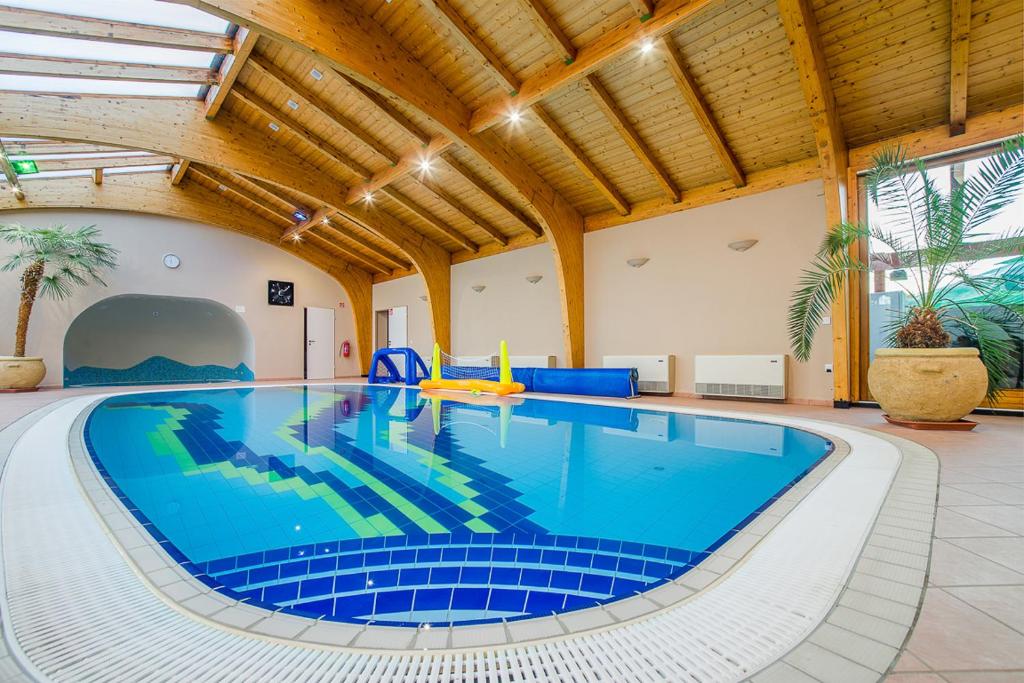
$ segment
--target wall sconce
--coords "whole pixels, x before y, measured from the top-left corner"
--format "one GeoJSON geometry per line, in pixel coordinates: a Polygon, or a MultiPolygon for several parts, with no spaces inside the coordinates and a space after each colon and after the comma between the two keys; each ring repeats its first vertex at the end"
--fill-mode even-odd
{"type": "Polygon", "coordinates": [[[643,266],[648,263],[650,259],[646,257],[639,257],[635,258],[631,258],[626,260],[627,265],[634,268],[639,268],[643,266]]]}
{"type": "Polygon", "coordinates": [[[472,290],[477,293],[480,293],[486,289],[486,285],[474,285],[473,287],[472,285],[472,290]]]}
{"type": "Polygon", "coordinates": [[[421,301],[426,302],[428,299],[427,295],[420,295],[419,298],[421,301]]]}
{"type": "Polygon", "coordinates": [[[741,252],[747,251],[758,243],[758,239],[748,239],[746,240],[742,240],[729,243],[728,248],[734,251],[741,252]]]}
{"type": "Polygon", "coordinates": [[[535,284],[542,280],[543,276],[541,275],[530,275],[525,278],[527,282],[531,284],[535,284]]]}

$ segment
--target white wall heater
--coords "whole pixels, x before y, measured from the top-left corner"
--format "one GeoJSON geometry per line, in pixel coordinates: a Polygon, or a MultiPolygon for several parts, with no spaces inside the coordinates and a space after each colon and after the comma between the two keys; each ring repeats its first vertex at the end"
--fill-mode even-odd
{"type": "Polygon", "coordinates": [[[623,355],[603,356],[603,368],[636,368],[638,372],[638,388],[641,393],[673,394],[674,390],[675,372],[675,355],[650,355],[628,356],[623,355]]]}
{"type": "Polygon", "coordinates": [[[699,395],[709,397],[731,397],[782,400],[786,399],[787,355],[696,355],[694,369],[695,392],[699,395]]]}

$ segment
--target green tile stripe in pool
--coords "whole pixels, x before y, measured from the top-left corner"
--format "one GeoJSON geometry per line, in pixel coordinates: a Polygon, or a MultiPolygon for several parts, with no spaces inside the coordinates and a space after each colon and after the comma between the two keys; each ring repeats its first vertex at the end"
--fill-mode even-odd
{"type": "Polygon", "coordinates": [[[637,594],[688,572],[829,454],[832,443],[806,431],[758,422],[538,399],[496,399],[491,406],[422,397],[419,390],[376,386],[319,386],[177,391],[121,396],[105,400],[91,412],[84,429],[87,448],[105,481],[160,544],[198,579],[234,598],[274,610],[338,621],[402,626],[479,623],[527,618],[588,607],[637,594]]]}

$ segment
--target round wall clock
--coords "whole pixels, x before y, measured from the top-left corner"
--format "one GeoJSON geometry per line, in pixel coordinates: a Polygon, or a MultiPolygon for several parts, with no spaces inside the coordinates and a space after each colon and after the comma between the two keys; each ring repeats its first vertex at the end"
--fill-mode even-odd
{"type": "Polygon", "coordinates": [[[175,269],[179,267],[181,263],[181,260],[176,254],[170,253],[163,256],[163,263],[166,267],[171,269],[175,269]]]}

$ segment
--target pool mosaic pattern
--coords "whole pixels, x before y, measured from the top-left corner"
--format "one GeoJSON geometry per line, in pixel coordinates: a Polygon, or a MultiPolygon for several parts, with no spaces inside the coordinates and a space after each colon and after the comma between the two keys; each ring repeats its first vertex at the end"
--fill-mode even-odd
{"type": "Polygon", "coordinates": [[[643,592],[692,569],[830,453],[830,442],[800,430],[753,422],[540,400],[504,399],[488,406],[430,399],[413,390],[388,387],[316,386],[156,393],[112,398],[101,403],[86,422],[85,443],[101,476],[162,547],[198,579],[237,600],[315,618],[389,625],[466,624],[519,619],[594,606],[643,592]]]}

